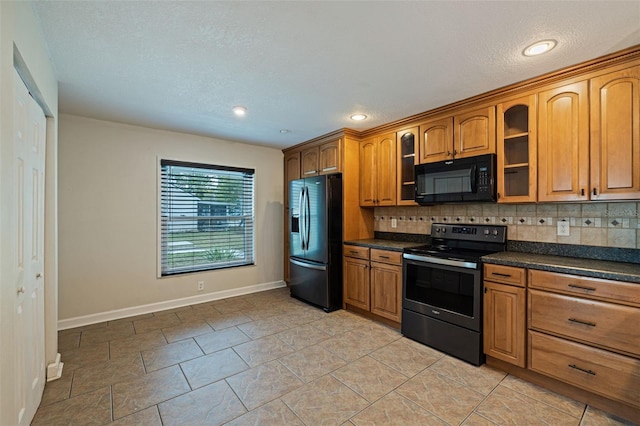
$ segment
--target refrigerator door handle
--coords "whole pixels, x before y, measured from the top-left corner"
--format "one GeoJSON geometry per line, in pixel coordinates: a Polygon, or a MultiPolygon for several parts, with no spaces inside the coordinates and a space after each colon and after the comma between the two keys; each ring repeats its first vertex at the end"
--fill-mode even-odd
{"type": "Polygon", "coordinates": [[[311,269],[323,271],[327,271],[327,266],[325,265],[314,265],[306,263],[301,262],[290,258],[290,262],[295,265],[306,268],[311,269]]]}
{"type": "Polygon", "coordinates": [[[310,210],[310,204],[309,189],[305,185],[305,195],[306,193],[305,200],[305,242],[306,250],[309,250],[310,230],[310,215],[311,217],[310,210]]]}
{"type": "Polygon", "coordinates": [[[300,189],[299,196],[298,204],[299,218],[299,225],[300,243],[300,247],[304,252],[305,247],[304,240],[305,236],[304,227],[304,213],[303,209],[304,191],[304,186],[300,189]]]}

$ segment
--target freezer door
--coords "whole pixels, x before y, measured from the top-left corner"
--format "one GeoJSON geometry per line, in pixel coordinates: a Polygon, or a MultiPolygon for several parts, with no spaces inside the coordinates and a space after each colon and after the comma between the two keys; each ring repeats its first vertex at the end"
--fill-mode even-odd
{"type": "Polygon", "coordinates": [[[330,308],[329,288],[329,269],[328,265],[320,265],[303,261],[298,259],[290,259],[290,289],[291,295],[295,297],[321,307],[327,310],[330,308]]]}
{"type": "Polygon", "coordinates": [[[301,258],[305,258],[305,249],[303,243],[304,223],[304,219],[302,207],[304,204],[303,194],[304,196],[304,180],[295,180],[290,182],[289,193],[289,225],[290,233],[289,237],[290,249],[290,255],[301,258]]]}
{"type": "Polygon", "coordinates": [[[329,262],[328,253],[328,225],[327,221],[328,217],[327,182],[326,176],[305,178],[306,194],[303,205],[305,221],[304,226],[305,236],[304,236],[306,252],[304,258],[314,262],[325,264],[329,262]]]}

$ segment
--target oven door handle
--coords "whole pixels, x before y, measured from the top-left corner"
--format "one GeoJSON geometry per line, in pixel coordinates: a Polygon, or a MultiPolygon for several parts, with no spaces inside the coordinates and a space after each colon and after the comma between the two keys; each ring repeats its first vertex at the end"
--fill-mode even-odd
{"type": "Polygon", "coordinates": [[[428,256],[408,254],[409,253],[404,253],[403,256],[404,259],[435,264],[451,266],[459,267],[469,269],[477,269],[477,263],[475,262],[464,261],[447,259],[428,256]]]}

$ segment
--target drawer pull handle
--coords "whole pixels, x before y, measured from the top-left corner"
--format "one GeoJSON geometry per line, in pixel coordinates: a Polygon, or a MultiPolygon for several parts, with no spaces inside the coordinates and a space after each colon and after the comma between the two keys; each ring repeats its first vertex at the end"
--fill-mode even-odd
{"type": "Polygon", "coordinates": [[[595,291],[598,289],[591,287],[582,286],[575,284],[568,284],[568,287],[589,291],[595,291]]]}
{"type": "Polygon", "coordinates": [[[596,374],[594,371],[590,370],[586,370],[577,366],[574,364],[569,364],[568,366],[573,369],[595,376],[596,374]]]}
{"type": "Polygon", "coordinates": [[[493,275],[509,278],[513,276],[511,274],[507,274],[495,272],[492,272],[492,276],[493,275]]]}
{"type": "Polygon", "coordinates": [[[596,325],[596,323],[585,321],[580,320],[573,318],[569,318],[568,321],[585,325],[595,327],[596,325]]]}
{"type": "Polygon", "coordinates": [[[390,257],[388,256],[380,255],[377,257],[384,259],[390,259],[390,257]]]}
{"type": "Polygon", "coordinates": [[[350,253],[353,254],[357,254],[360,252],[353,250],[351,250],[350,253]]]}

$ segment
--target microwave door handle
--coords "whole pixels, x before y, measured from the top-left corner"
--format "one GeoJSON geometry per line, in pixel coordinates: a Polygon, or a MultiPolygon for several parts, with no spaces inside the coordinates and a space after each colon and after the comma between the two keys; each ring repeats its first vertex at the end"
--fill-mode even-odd
{"type": "Polygon", "coordinates": [[[475,164],[471,166],[470,172],[470,176],[471,192],[475,194],[476,192],[477,194],[477,167],[475,164]]]}

